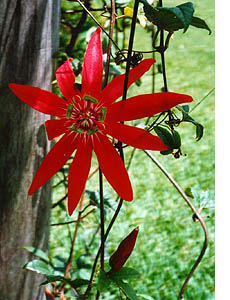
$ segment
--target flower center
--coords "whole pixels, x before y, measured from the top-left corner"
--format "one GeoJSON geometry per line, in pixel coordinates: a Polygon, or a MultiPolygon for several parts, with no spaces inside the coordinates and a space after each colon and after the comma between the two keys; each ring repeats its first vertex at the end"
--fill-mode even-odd
{"type": "Polygon", "coordinates": [[[70,129],[75,132],[80,133],[86,133],[89,135],[91,135],[95,133],[99,130],[104,128],[104,126],[103,122],[105,118],[106,112],[106,108],[99,105],[98,106],[98,101],[96,99],[86,95],[82,98],[86,101],[84,101],[76,103],[73,100],[74,104],[69,104],[66,113],[66,118],[71,122],[71,126],[67,127],[70,129]]]}

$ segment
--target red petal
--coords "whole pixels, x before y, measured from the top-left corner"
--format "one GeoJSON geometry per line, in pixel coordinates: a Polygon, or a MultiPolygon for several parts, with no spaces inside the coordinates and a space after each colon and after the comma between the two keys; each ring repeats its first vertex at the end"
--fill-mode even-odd
{"type": "Polygon", "coordinates": [[[49,120],[45,122],[46,129],[49,141],[68,131],[66,124],[67,121],[64,119],[58,120],[54,119],[56,120],[49,120]]]}
{"type": "Polygon", "coordinates": [[[12,83],[8,85],[10,88],[22,101],[40,112],[54,116],[60,116],[58,117],[65,115],[67,104],[64,100],[49,91],[43,90],[39,88],[26,85],[21,85],[12,83]]]}
{"type": "Polygon", "coordinates": [[[132,189],[128,174],[123,162],[121,158],[111,143],[106,136],[100,133],[92,135],[93,141],[93,148],[97,156],[98,161],[101,169],[105,176],[108,181],[118,194],[122,198],[127,201],[133,201],[133,196],[132,189]]]}
{"type": "Polygon", "coordinates": [[[35,176],[29,190],[28,194],[31,195],[39,188],[51,178],[54,174],[58,172],[60,168],[64,165],[76,147],[77,142],[76,135],[75,133],[71,133],[63,136],[53,147],[44,159],[35,176]]]}
{"type": "Polygon", "coordinates": [[[136,148],[148,150],[154,150],[158,151],[167,150],[168,148],[161,140],[160,138],[151,134],[147,131],[143,129],[118,123],[108,123],[110,124],[106,124],[106,132],[113,137],[122,142],[132,146],[136,148]]]}
{"type": "MultiPolygon", "coordinates": [[[[106,105],[107,103],[107,105],[112,103],[120,97],[123,93],[125,75],[126,74],[122,74],[115,77],[105,88],[102,93],[102,97],[101,102],[102,102],[106,105]]],[[[145,59],[137,66],[130,70],[129,75],[128,87],[138,79],[146,72],[147,72],[152,65],[156,61],[152,59],[145,59]]]]}
{"type": "Polygon", "coordinates": [[[134,120],[154,115],[161,112],[166,111],[179,104],[193,101],[192,97],[188,95],[169,92],[162,93],[158,93],[135,96],[124,101],[120,101],[111,105],[107,111],[106,118],[113,120],[120,121],[125,121],[134,120]]]}
{"type": "Polygon", "coordinates": [[[68,100],[72,102],[73,97],[77,95],[80,95],[80,92],[75,88],[74,87],[75,79],[75,75],[73,71],[72,67],[70,63],[73,59],[71,58],[69,58],[66,62],[59,67],[56,72],[56,77],[58,85],[58,86],[64,97],[68,100]]]}
{"type": "Polygon", "coordinates": [[[86,181],[87,180],[90,169],[92,153],[92,144],[90,139],[87,135],[83,138],[79,139],[79,141],[77,147],[77,152],[71,165],[69,171],[68,197],[68,212],[71,216],[74,210],[77,206],[80,200],[82,194],[84,190],[86,181]]]}
{"type": "Polygon", "coordinates": [[[83,64],[82,75],[82,95],[86,94],[94,97],[97,98],[100,93],[102,84],[103,68],[102,51],[101,38],[100,34],[102,29],[98,28],[97,29],[92,36],[88,44],[88,46],[86,50],[83,64]]]}

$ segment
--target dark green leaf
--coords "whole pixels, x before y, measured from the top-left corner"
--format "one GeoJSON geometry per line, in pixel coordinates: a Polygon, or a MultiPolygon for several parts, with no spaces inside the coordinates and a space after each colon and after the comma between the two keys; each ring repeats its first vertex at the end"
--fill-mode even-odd
{"type": "Polygon", "coordinates": [[[144,5],[144,11],[146,16],[148,20],[159,27],[159,29],[163,29],[169,31],[175,31],[180,29],[184,29],[184,33],[187,30],[190,24],[194,12],[194,8],[192,3],[191,2],[187,2],[182,4],[175,7],[162,7],[154,8],[145,0],[140,0],[144,5]]]}
{"type": "Polygon", "coordinates": [[[169,13],[165,18],[165,22],[164,26],[169,27],[168,29],[171,30],[177,30],[183,28],[185,33],[190,24],[194,11],[193,3],[191,2],[187,2],[182,4],[175,7],[159,7],[158,9],[161,11],[165,11],[169,13]],[[181,27],[181,23],[182,25],[184,27],[181,27]]]}
{"type": "Polygon", "coordinates": [[[52,274],[54,271],[52,267],[46,263],[40,260],[35,260],[31,261],[26,264],[25,264],[23,268],[26,269],[40,273],[46,275],[52,275],[52,274]]]}
{"type": "Polygon", "coordinates": [[[196,140],[199,141],[203,136],[204,129],[203,125],[202,125],[194,120],[183,108],[184,107],[178,106],[178,108],[182,113],[183,117],[183,121],[192,123],[193,124],[196,126],[196,140]]]}
{"type": "Polygon", "coordinates": [[[191,187],[187,187],[185,190],[185,194],[190,197],[193,198],[194,198],[194,197],[191,187]]]}
{"type": "Polygon", "coordinates": [[[181,146],[181,139],[179,134],[175,129],[173,132],[174,145],[173,148],[175,149],[179,149],[181,146]]]}
{"type": "Polygon", "coordinates": [[[41,284],[44,285],[48,283],[53,282],[60,281],[70,285],[72,287],[76,289],[80,287],[81,286],[89,284],[89,280],[79,279],[72,280],[64,277],[65,276],[55,275],[47,275],[46,278],[48,279],[41,284]]]}
{"type": "Polygon", "coordinates": [[[174,141],[172,134],[165,128],[164,128],[161,126],[155,126],[153,129],[163,142],[163,143],[171,149],[173,149],[174,141]]]}
{"type": "Polygon", "coordinates": [[[53,282],[60,281],[64,281],[64,277],[63,276],[55,275],[47,275],[46,278],[48,279],[40,284],[43,285],[53,282]]]}
{"type": "Polygon", "coordinates": [[[190,26],[191,25],[195,27],[205,29],[209,31],[209,35],[211,34],[211,30],[204,20],[197,17],[193,16],[191,20],[190,26]]]}
{"type": "Polygon", "coordinates": [[[173,151],[173,149],[167,149],[169,150],[164,150],[159,152],[163,155],[167,155],[172,153],[173,151]]]}
{"type": "Polygon", "coordinates": [[[135,279],[140,277],[140,275],[136,270],[131,268],[123,267],[121,270],[117,271],[113,271],[109,272],[109,278],[114,279],[122,280],[123,279],[135,279]]]}
{"type": "Polygon", "coordinates": [[[76,289],[80,287],[80,286],[87,285],[89,284],[89,280],[81,279],[81,278],[73,280],[72,280],[65,278],[64,277],[64,281],[70,285],[72,287],[76,289]]]}
{"type": "Polygon", "coordinates": [[[132,286],[125,282],[121,280],[113,280],[116,284],[130,300],[138,300],[137,296],[133,288],[132,287],[132,286]]]}
{"type": "Polygon", "coordinates": [[[144,4],[144,10],[146,18],[151,22],[157,25],[160,21],[160,15],[157,9],[152,7],[146,0],[140,0],[140,2],[144,4]]]}
{"type": "Polygon", "coordinates": [[[196,126],[196,140],[198,141],[202,138],[203,134],[204,128],[201,124],[197,123],[195,124],[196,126]]]}
{"type": "Polygon", "coordinates": [[[188,113],[190,109],[189,106],[190,105],[178,105],[184,112],[188,113]]]}
{"type": "Polygon", "coordinates": [[[50,262],[49,258],[47,254],[41,250],[33,247],[22,247],[22,249],[24,249],[32,253],[43,260],[43,261],[48,262],[50,262]]]}
{"type": "Polygon", "coordinates": [[[100,270],[100,272],[98,278],[98,282],[97,287],[99,292],[102,292],[108,289],[109,285],[111,284],[111,280],[109,279],[104,271],[100,270]]]}

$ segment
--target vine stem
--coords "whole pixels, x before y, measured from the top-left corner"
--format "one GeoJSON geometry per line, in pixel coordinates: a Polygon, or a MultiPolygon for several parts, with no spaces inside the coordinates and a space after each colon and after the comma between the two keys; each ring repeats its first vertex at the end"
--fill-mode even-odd
{"type": "Polygon", "coordinates": [[[128,79],[129,75],[130,67],[132,53],[134,38],[135,30],[137,17],[139,2],[139,0],[135,0],[133,12],[132,22],[131,26],[129,44],[128,49],[127,60],[125,77],[124,84],[123,95],[122,100],[126,100],[127,96],[128,83],[128,79]]]}
{"type": "MultiPolygon", "coordinates": [[[[204,255],[208,245],[208,231],[205,223],[203,219],[193,205],[184,192],[178,184],[174,179],[158,161],[149,151],[144,151],[165,175],[174,186],[183,198],[187,204],[191,209],[199,221],[201,225],[204,232],[204,243],[201,252],[187,276],[183,284],[178,296],[177,300],[179,300],[183,299],[183,295],[187,285],[195,270],[201,261],[204,255]]],[[[168,92],[165,61],[165,57],[164,53],[168,46],[169,40],[172,34],[172,32],[168,34],[166,41],[166,46],[165,48],[164,41],[164,30],[160,30],[160,45],[159,50],[161,57],[164,86],[164,92],[168,92]]],[[[163,8],[163,0],[159,0],[159,6],[163,8]]],[[[169,119],[170,121],[171,116],[171,112],[169,109],[168,113],[169,119]]],[[[171,128],[173,132],[173,127],[171,127],[171,128]]]]}
{"type": "MultiPolygon", "coordinates": [[[[139,0],[135,0],[133,15],[130,34],[128,53],[127,58],[126,73],[124,81],[124,86],[122,100],[126,100],[128,85],[128,81],[132,51],[134,38],[135,28],[137,17],[137,12],[138,8],[139,0]]],[[[88,286],[84,294],[84,298],[87,298],[90,292],[92,287],[93,279],[97,264],[102,249],[101,245],[100,247],[95,258],[94,263],[92,269],[91,275],[88,286]]],[[[123,203],[123,199],[121,198],[120,198],[118,205],[114,214],[110,222],[104,235],[104,244],[106,240],[119,213],[123,203]]],[[[122,144],[120,141],[119,144],[120,145],[118,148],[121,158],[124,163],[124,155],[123,151],[122,144]]],[[[98,291],[97,294],[96,299],[99,299],[100,294],[98,291]]],[[[111,0],[111,3],[115,6],[115,0],[111,0]]],[[[112,40],[111,36],[110,35],[110,40],[112,40]]],[[[113,12],[112,15],[113,17],[113,12]]]]}
{"type": "Polygon", "coordinates": [[[103,188],[103,177],[101,169],[99,169],[99,182],[100,200],[100,220],[101,238],[101,247],[100,245],[101,251],[101,269],[104,270],[104,249],[105,245],[104,232],[104,205],[103,188]]]}
{"type": "Polygon", "coordinates": [[[174,179],[167,171],[163,166],[148,150],[144,150],[145,153],[155,164],[164,174],[169,180],[177,190],[182,197],[190,208],[200,223],[204,232],[204,243],[201,251],[199,255],[191,269],[186,278],[179,293],[177,300],[179,300],[183,299],[183,295],[186,287],[189,281],[198,265],[201,261],[204,255],[208,245],[208,232],[206,224],[203,219],[195,208],[182,189],[174,179]]]}
{"type": "MultiPolygon", "coordinates": [[[[101,170],[99,167],[99,176],[100,196],[100,221],[101,227],[100,225],[101,231],[101,247],[100,245],[101,253],[101,269],[104,270],[104,255],[105,239],[104,218],[104,207],[103,186],[103,175],[101,170]]],[[[116,15],[116,11],[115,0],[111,0],[111,15],[110,26],[108,47],[106,65],[105,70],[104,85],[104,89],[108,83],[109,74],[109,70],[111,57],[111,51],[113,36],[113,30],[115,22],[116,15]]]]}

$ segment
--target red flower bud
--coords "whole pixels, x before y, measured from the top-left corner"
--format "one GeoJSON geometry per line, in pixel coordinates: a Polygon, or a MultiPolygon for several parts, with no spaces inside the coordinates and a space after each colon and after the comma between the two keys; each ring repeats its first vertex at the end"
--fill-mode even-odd
{"type": "Polygon", "coordinates": [[[110,258],[109,263],[111,267],[114,271],[119,271],[125,263],[131,254],[135,245],[136,240],[139,229],[139,227],[136,227],[120,244],[117,249],[110,258]]]}

